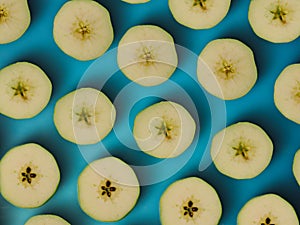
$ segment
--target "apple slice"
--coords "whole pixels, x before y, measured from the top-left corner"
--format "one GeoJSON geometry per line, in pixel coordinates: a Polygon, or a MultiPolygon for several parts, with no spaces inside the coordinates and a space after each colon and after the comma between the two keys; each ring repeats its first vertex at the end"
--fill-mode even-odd
{"type": "Polygon", "coordinates": [[[37,215],[32,217],[28,220],[27,221],[24,225],[71,225],[67,221],[60,217],[55,215],[48,214],[44,214],[42,215],[37,215]]]}
{"type": "Polygon", "coordinates": [[[67,140],[74,143],[84,145],[97,143],[106,137],[113,127],[115,121],[116,113],[115,108],[106,95],[98,90],[91,88],[81,88],[66,95],[57,101],[54,111],[54,123],[60,135],[67,140]]]}
{"type": "Polygon", "coordinates": [[[109,13],[104,7],[95,1],[77,0],[73,1],[67,1],[58,12],[54,19],[53,34],[55,42],[62,51],[73,58],[84,61],[95,59],[105,53],[112,43],[114,35],[109,13]]]}
{"type": "Polygon", "coordinates": [[[175,182],[166,189],[161,197],[160,202],[160,219],[162,225],[187,225],[194,224],[217,225],[220,219],[222,212],[222,206],[218,195],[213,187],[203,180],[199,178],[195,177],[189,177],[175,182]]]}
{"type": "Polygon", "coordinates": [[[28,28],[30,24],[31,18],[27,0],[1,0],[0,3],[0,44],[4,44],[12,42],[20,38],[25,32],[28,28]]]}
{"type": "Polygon", "coordinates": [[[178,63],[177,54],[172,36],[160,27],[152,25],[141,25],[130,28],[124,35],[119,43],[117,56],[118,64],[122,72],[131,80],[143,86],[152,86],[160,84],[167,80],[172,75],[176,68],[178,63]]]}
{"type": "Polygon", "coordinates": [[[172,14],[176,21],[181,24],[187,27],[194,29],[206,29],[211,28],[215,26],[222,21],[227,14],[231,4],[231,0],[223,0],[221,1],[215,0],[169,0],[169,7],[172,14]]]}
{"type": "Polygon", "coordinates": [[[281,73],[278,77],[275,83],[274,90],[274,101],[277,108],[286,118],[296,123],[300,124],[300,64],[293,64],[286,67],[281,73]]]}
{"type": "Polygon", "coordinates": [[[300,148],[296,153],[294,157],[293,166],[292,168],[294,176],[298,184],[300,185],[300,148]]]}
{"type": "Polygon", "coordinates": [[[37,66],[33,64],[26,62],[17,62],[19,63],[12,64],[0,70],[0,113],[12,118],[16,119],[20,119],[31,118],[37,115],[45,108],[48,103],[51,96],[52,90],[52,86],[51,82],[45,73],[37,66]]]}
{"type": "Polygon", "coordinates": [[[211,147],[211,156],[216,167],[220,172],[230,177],[237,179],[249,179],[258,175],[267,167],[271,160],[273,151],[273,145],[271,140],[262,128],[254,124],[247,122],[239,122],[223,129],[214,136],[211,147]]]}
{"type": "Polygon", "coordinates": [[[243,43],[237,40],[227,38],[229,39],[217,39],[208,43],[199,55],[197,71],[198,79],[202,86],[211,94],[219,98],[226,100],[230,100],[239,98],[247,94],[251,90],[255,83],[257,78],[257,71],[253,53],[251,49],[243,43]]]}
{"type": "Polygon", "coordinates": [[[151,0],[122,0],[122,1],[132,4],[139,4],[148,2],[151,0]]]}
{"type": "Polygon", "coordinates": [[[277,225],[281,224],[290,225],[299,225],[298,219],[294,209],[286,200],[279,196],[274,194],[266,194],[251,199],[243,206],[238,215],[237,221],[237,225],[251,225],[255,224],[262,225],[277,225]]]}
{"type": "Polygon", "coordinates": [[[146,108],[137,115],[134,121],[133,134],[136,141],[141,150],[150,155],[159,158],[172,158],[181,154],[189,147],[193,140],[195,134],[196,126],[195,122],[187,110],[182,106],[174,102],[168,101],[162,101],[146,108]]]}
{"type": "Polygon", "coordinates": [[[55,192],[60,180],[60,172],[55,159],[48,151],[39,145],[33,143],[29,143],[15,147],[8,151],[2,158],[0,167],[0,176],[1,194],[6,200],[15,206],[23,208],[34,208],[43,205],[55,192]]]}
{"type": "Polygon", "coordinates": [[[114,157],[107,157],[95,161],[89,164],[80,175],[78,181],[78,197],[80,206],[85,213],[96,220],[101,221],[106,221],[110,222],[119,220],[126,216],[131,211],[135,205],[139,196],[140,190],[138,179],[131,167],[119,159],[114,157]]]}
{"type": "Polygon", "coordinates": [[[260,37],[268,41],[275,43],[281,43],[290,42],[294,40],[299,37],[300,33],[300,27],[299,23],[300,19],[300,4],[299,0],[252,0],[249,7],[248,18],[251,26],[254,32],[260,37]]]}

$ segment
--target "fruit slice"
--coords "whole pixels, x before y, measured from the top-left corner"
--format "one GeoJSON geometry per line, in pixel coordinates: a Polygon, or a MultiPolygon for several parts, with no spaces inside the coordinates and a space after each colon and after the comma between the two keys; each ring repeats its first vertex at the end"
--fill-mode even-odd
{"type": "Polygon", "coordinates": [[[55,192],[59,183],[60,177],[60,172],[57,164],[53,156],[44,148],[34,143],[29,143],[13,148],[4,155],[1,161],[0,176],[1,194],[6,200],[17,207],[26,208],[34,208],[43,205],[55,192]]]}
{"type": "Polygon", "coordinates": [[[296,180],[299,185],[300,185],[300,148],[296,153],[294,157],[293,166],[293,173],[296,180]]]}
{"type": "Polygon", "coordinates": [[[160,200],[160,219],[162,225],[177,225],[194,224],[217,225],[222,213],[222,208],[220,200],[214,188],[207,183],[203,180],[199,178],[194,177],[190,177],[175,182],[168,187],[163,194],[160,200]]]}
{"type": "Polygon", "coordinates": [[[172,14],[176,21],[181,24],[190,28],[195,29],[207,29],[216,26],[220,22],[221,22],[228,12],[230,5],[231,1],[229,0],[217,1],[219,0],[184,0],[186,1],[178,0],[169,0],[169,7],[172,14]]]}
{"type": "Polygon", "coordinates": [[[214,136],[211,147],[211,155],[216,168],[222,173],[230,177],[237,179],[250,179],[260,174],[268,165],[272,157],[273,149],[273,143],[263,129],[256,125],[248,122],[240,122],[227,127],[214,136]]]}
{"type": "Polygon", "coordinates": [[[262,225],[275,225],[279,224],[292,225],[299,225],[298,219],[294,209],[288,202],[279,196],[274,194],[266,194],[254,198],[247,202],[240,211],[238,215],[237,222],[238,225],[251,225],[255,224],[262,225]]]}
{"type": "Polygon", "coordinates": [[[106,96],[106,95],[98,90],[91,88],[81,88],[66,95],[57,101],[54,112],[54,123],[60,135],[65,139],[71,142],[84,145],[87,144],[93,144],[98,142],[105,138],[111,130],[115,122],[116,112],[114,107],[110,100],[106,96]]]}
{"type": "Polygon", "coordinates": [[[211,94],[219,98],[226,100],[230,100],[239,98],[247,94],[255,84],[257,77],[257,70],[252,50],[240,41],[233,39],[216,39],[207,44],[199,56],[198,61],[198,66],[197,71],[198,79],[202,86],[211,94]]]}
{"type": "Polygon", "coordinates": [[[111,44],[113,40],[113,30],[109,13],[104,7],[95,1],[78,0],[74,1],[69,1],[64,4],[58,12],[54,20],[53,34],[55,42],[62,51],[73,58],[84,61],[94,59],[104,54],[111,44]]]}
{"type": "Polygon", "coordinates": [[[31,18],[29,8],[27,2],[27,0],[0,0],[0,44],[4,44],[12,42],[16,40],[22,36],[25,32],[29,26],[31,18]]]}
{"type": "Polygon", "coordinates": [[[47,225],[70,225],[70,223],[69,223],[62,218],[58,216],[54,215],[46,214],[42,214],[44,215],[37,215],[30,218],[25,224],[26,225],[42,225],[40,224],[47,225]]]}
{"type": "Polygon", "coordinates": [[[248,18],[251,26],[254,32],[260,37],[271,42],[278,43],[290,42],[297,38],[300,34],[300,4],[299,0],[252,0],[249,7],[248,18]]]}
{"type": "Polygon", "coordinates": [[[148,2],[151,0],[122,0],[122,1],[132,4],[139,4],[148,2]]]}
{"type": "Polygon", "coordinates": [[[300,124],[300,64],[293,64],[286,67],[281,73],[278,77],[275,83],[274,90],[274,101],[277,108],[285,117],[294,122],[300,124]]]}
{"type": "Polygon", "coordinates": [[[89,164],[83,171],[79,177],[78,182],[78,197],[80,206],[85,213],[96,220],[101,221],[118,221],[129,213],[135,205],[139,196],[140,191],[138,179],[131,167],[119,159],[114,157],[107,157],[95,161],[89,164]]]}
{"type": "Polygon", "coordinates": [[[172,158],[181,154],[189,147],[193,140],[196,128],[195,121],[184,107],[176,103],[169,101],[163,101],[150,106],[139,113],[136,117],[134,121],[133,134],[136,141],[141,150],[150,155],[159,158],[172,158]]]}
{"type": "Polygon", "coordinates": [[[119,44],[117,57],[119,66],[122,72],[131,80],[143,86],[152,86],[160,84],[168,79],[176,69],[178,61],[174,41],[171,35],[161,28],[153,25],[141,25],[139,26],[135,26],[129,29],[122,38],[119,44]]]}
{"type": "Polygon", "coordinates": [[[45,108],[48,103],[51,96],[52,89],[52,85],[49,79],[43,71],[37,66],[33,64],[26,62],[19,62],[8,66],[0,70],[0,113],[12,118],[19,119],[31,118],[35,116],[39,113],[45,108]]]}

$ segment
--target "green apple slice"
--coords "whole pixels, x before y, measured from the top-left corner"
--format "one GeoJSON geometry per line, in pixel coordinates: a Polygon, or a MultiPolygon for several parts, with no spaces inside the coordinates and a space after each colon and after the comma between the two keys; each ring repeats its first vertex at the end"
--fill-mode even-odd
{"type": "Polygon", "coordinates": [[[186,109],[182,106],[174,102],[168,101],[162,101],[146,108],[137,115],[134,121],[133,134],[136,141],[141,150],[150,155],[159,158],[173,158],[183,153],[191,144],[195,135],[196,125],[194,120],[186,109]]]}
{"type": "Polygon", "coordinates": [[[177,54],[172,36],[160,27],[152,25],[139,25],[131,28],[126,32],[119,43],[117,56],[118,64],[122,72],[131,80],[143,86],[154,86],[164,82],[172,75],[176,68],[178,63],[177,54]]]}
{"type": "Polygon", "coordinates": [[[55,215],[48,214],[44,214],[42,215],[37,215],[32,217],[28,220],[27,221],[24,225],[71,225],[67,221],[60,217],[55,215]]]}
{"type": "Polygon", "coordinates": [[[282,224],[289,225],[299,225],[298,219],[294,209],[286,200],[279,196],[274,194],[267,194],[255,197],[250,200],[243,206],[238,215],[237,221],[237,225],[278,225],[282,224]]]}
{"type": "Polygon", "coordinates": [[[52,86],[51,82],[45,73],[37,66],[33,64],[26,62],[17,62],[19,63],[12,64],[0,70],[0,113],[12,118],[16,119],[20,119],[31,118],[37,115],[45,108],[48,103],[51,96],[52,90],[52,86]]]}
{"type": "Polygon", "coordinates": [[[118,221],[124,217],[132,210],[136,203],[140,192],[139,182],[132,168],[124,162],[117,158],[113,157],[107,157],[95,161],[89,164],[80,175],[78,181],[78,197],[80,206],[85,213],[96,220],[101,221],[118,221]]]}
{"type": "Polygon", "coordinates": [[[204,48],[199,56],[197,70],[198,80],[207,92],[221,99],[228,100],[237,99],[247,94],[253,87],[257,79],[257,70],[252,50],[243,43],[237,40],[227,38],[229,39],[217,39],[210,42],[204,48]]]}
{"type": "Polygon", "coordinates": [[[50,152],[39,145],[33,143],[29,143],[15,147],[8,151],[3,157],[1,161],[0,176],[1,194],[7,201],[16,206],[23,208],[34,208],[43,205],[55,192],[60,180],[60,172],[56,161],[50,152]]]}
{"type": "Polygon", "coordinates": [[[249,7],[248,18],[251,26],[254,32],[260,37],[268,41],[275,43],[281,43],[290,42],[294,40],[299,37],[300,33],[300,4],[299,0],[252,0],[249,7]]]}
{"type": "Polygon", "coordinates": [[[166,189],[161,197],[160,202],[160,219],[162,225],[189,225],[194,224],[217,225],[220,219],[222,212],[222,206],[218,195],[213,187],[203,180],[199,178],[195,177],[190,177],[175,182],[166,189]]]}
{"type": "Polygon", "coordinates": [[[293,64],[286,67],[281,73],[278,77],[275,83],[274,90],[274,101],[277,108],[285,117],[294,122],[300,124],[300,64],[293,64]]]}
{"type": "Polygon", "coordinates": [[[105,53],[112,43],[114,35],[109,13],[104,7],[95,1],[77,0],[75,1],[67,1],[61,8],[56,15],[54,21],[53,34],[55,42],[62,51],[73,58],[83,61],[95,59],[105,53]]]}
{"type": "Polygon", "coordinates": [[[294,157],[294,159],[292,168],[294,176],[298,184],[300,185],[300,148],[296,153],[294,157]]]}
{"type": "Polygon", "coordinates": [[[139,4],[148,2],[151,0],[122,0],[122,1],[132,4],[139,4]]]}
{"type": "Polygon", "coordinates": [[[20,38],[25,32],[28,28],[30,24],[31,18],[27,0],[0,0],[0,44],[4,44],[12,42],[20,38]]]}
{"type": "Polygon", "coordinates": [[[250,179],[260,174],[269,164],[271,160],[273,152],[273,145],[271,140],[262,128],[252,123],[246,122],[239,122],[223,129],[214,136],[211,147],[211,156],[216,167],[220,172],[230,177],[237,179],[250,179]]]}
{"type": "Polygon", "coordinates": [[[206,29],[211,28],[215,26],[222,21],[227,14],[231,4],[231,0],[221,0],[223,1],[215,0],[169,0],[169,7],[172,14],[176,21],[181,24],[187,27],[194,29],[206,29]]]}
{"type": "Polygon", "coordinates": [[[105,94],[96,89],[90,88],[81,88],[66,95],[57,101],[54,111],[54,123],[60,135],[67,140],[74,143],[84,145],[97,143],[106,137],[113,127],[116,115],[116,111],[114,106],[105,94]]]}

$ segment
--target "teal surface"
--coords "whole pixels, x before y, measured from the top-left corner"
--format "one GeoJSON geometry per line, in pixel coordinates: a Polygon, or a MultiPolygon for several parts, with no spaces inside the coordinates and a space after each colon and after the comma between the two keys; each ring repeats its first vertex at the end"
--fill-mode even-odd
{"type": "Polygon", "coordinates": [[[123,220],[109,224],[123,225],[153,225],[160,224],[159,215],[159,199],[164,190],[175,180],[190,176],[201,177],[213,186],[219,194],[223,208],[223,213],[219,224],[224,225],[236,224],[236,217],[241,207],[252,197],[267,193],[275,193],[280,195],[291,203],[300,216],[300,188],[292,175],[292,163],[295,152],[300,148],[300,126],[284,118],[275,107],[273,100],[273,89],[276,78],[286,65],[299,62],[300,56],[300,38],[288,44],[272,44],[257,37],[250,28],[247,18],[249,1],[232,0],[230,11],[224,20],[213,29],[196,31],[182,26],[174,20],[168,8],[167,0],[153,0],[147,4],[132,5],[116,0],[97,0],[110,11],[115,34],[114,41],[107,54],[94,61],[80,62],[64,54],[54,43],[52,32],[54,16],[65,1],[61,0],[29,0],[32,21],[28,30],[18,41],[5,45],[0,45],[0,68],[19,61],[27,61],[37,64],[46,72],[53,84],[53,93],[50,101],[46,108],[34,118],[25,120],[16,120],[0,115],[0,158],[12,147],[29,142],[35,142],[45,147],[55,156],[61,171],[61,182],[55,195],[44,205],[35,209],[21,209],[13,206],[0,197],[0,225],[22,225],[31,216],[42,213],[50,213],[59,215],[74,225],[87,225],[108,224],[95,221],[82,212],[77,201],[77,178],[88,162],[109,155],[119,157],[134,168],[142,185],[141,194],[136,206],[123,220]],[[154,88],[144,88],[130,82],[117,68],[115,49],[124,33],[131,27],[140,24],[153,24],[162,27],[174,37],[179,54],[179,67],[168,82],[154,88]],[[259,74],[256,85],[245,97],[225,103],[211,96],[201,89],[196,78],[196,58],[207,43],[215,38],[235,38],[247,44],[254,52],[259,74]],[[178,158],[167,160],[157,160],[138,151],[130,132],[135,116],[140,110],[162,99],[172,100],[185,105],[197,122],[197,131],[194,142],[188,150],[178,158]],[[274,154],[271,162],[265,171],[254,179],[246,180],[235,180],[225,176],[218,172],[207,156],[211,136],[226,124],[228,125],[240,121],[248,121],[258,124],[269,134],[274,144],[274,154]],[[99,144],[84,147],[75,145],[61,138],[55,128],[52,117],[55,103],[59,98],[81,86],[90,86],[101,89],[116,105],[117,119],[114,130],[99,144]]]}

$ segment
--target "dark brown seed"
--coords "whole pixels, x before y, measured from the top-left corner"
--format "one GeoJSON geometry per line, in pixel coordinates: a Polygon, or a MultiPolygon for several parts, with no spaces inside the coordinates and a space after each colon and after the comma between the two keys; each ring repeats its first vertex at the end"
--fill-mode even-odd
{"type": "Polygon", "coordinates": [[[268,216],[265,221],[266,221],[267,224],[270,224],[271,220],[268,216]]]}
{"type": "Polygon", "coordinates": [[[116,188],[115,187],[111,187],[108,189],[112,192],[116,191],[116,188]]]}
{"type": "Polygon", "coordinates": [[[31,178],[28,177],[27,180],[30,185],[32,181],[31,178]]]}
{"type": "Polygon", "coordinates": [[[190,217],[193,217],[194,213],[193,215],[193,212],[190,211],[189,214],[190,217]]]}
{"type": "Polygon", "coordinates": [[[184,216],[188,214],[188,212],[186,210],[184,213],[184,216]]]}
{"type": "Polygon", "coordinates": [[[111,186],[111,183],[108,179],[106,182],[106,186],[109,187],[111,186]]]}
{"type": "Polygon", "coordinates": [[[198,208],[196,207],[192,207],[192,212],[197,212],[198,210],[198,208]]]}
{"type": "Polygon", "coordinates": [[[35,178],[36,176],[36,174],[35,173],[31,173],[30,176],[30,178],[35,178]]]}
{"type": "Polygon", "coordinates": [[[20,174],[25,177],[27,175],[25,174],[27,173],[23,172],[20,174]]]}
{"type": "Polygon", "coordinates": [[[111,193],[109,192],[107,192],[107,196],[110,197],[111,197],[111,193]]]}
{"type": "Polygon", "coordinates": [[[26,181],[26,180],[25,176],[23,179],[22,177],[22,182],[26,181]]]}
{"type": "Polygon", "coordinates": [[[183,207],[184,210],[188,210],[188,207],[186,206],[183,207]]]}
{"type": "Polygon", "coordinates": [[[27,173],[30,173],[31,172],[31,168],[29,167],[27,167],[26,170],[27,173]]]}
{"type": "Polygon", "coordinates": [[[100,194],[105,195],[106,193],[106,191],[104,191],[100,194]]]}
{"type": "Polygon", "coordinates": [[[188,204],[189,207],[192,207],[193,206],[193,202],[191,201],[189,201],[188,204]]]}
{"type": "Polygon", "coordinates": [[[101,186],[102,191],[103,190],[106,190],[106,187],[105,186],[101,186]]]}

